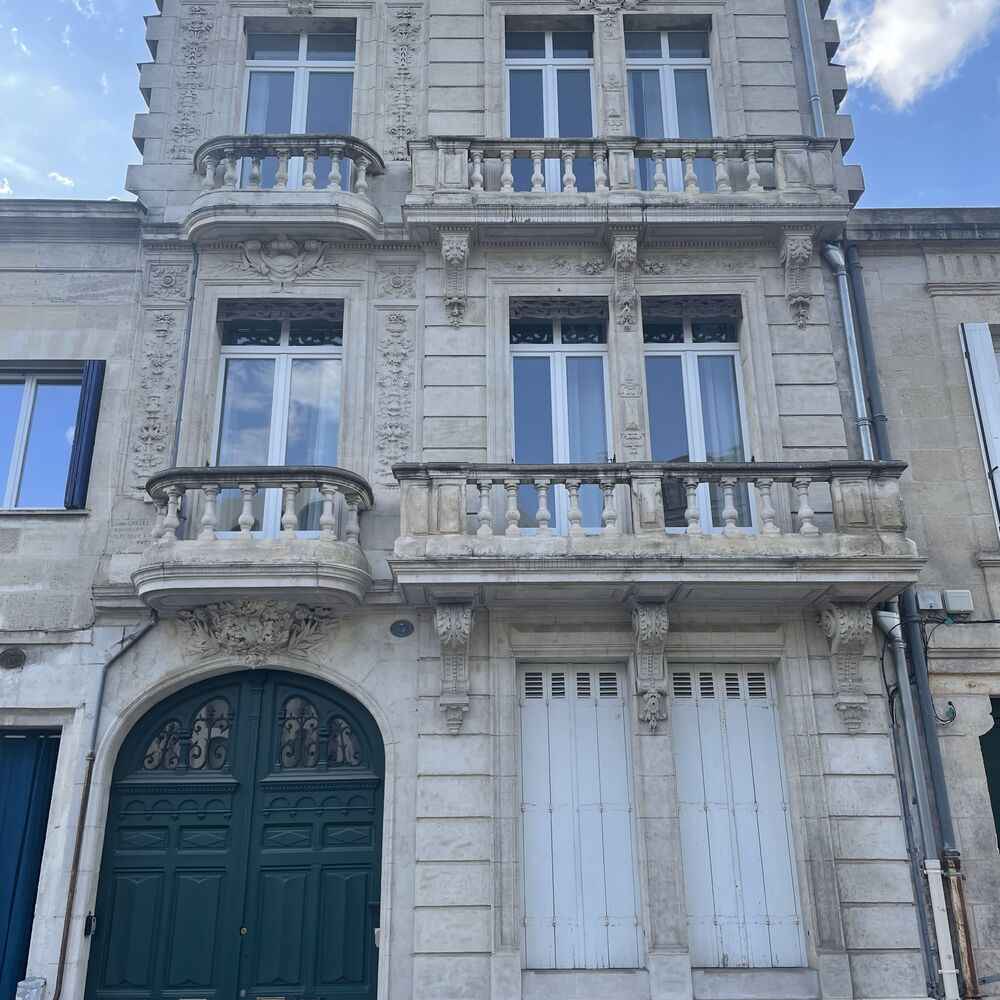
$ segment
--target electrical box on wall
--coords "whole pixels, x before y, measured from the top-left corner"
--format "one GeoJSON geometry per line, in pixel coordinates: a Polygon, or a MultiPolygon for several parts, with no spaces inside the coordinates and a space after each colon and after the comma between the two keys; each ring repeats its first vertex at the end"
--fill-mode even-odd
{"type": "Polygon", "coordinates": [[[917,604],[920,611],[943,610],[944,606],[941,592],[934,590],[917,590],[917,604]]]}
{"type": "Polygon", "coordinates": [[[970,590],[945,590],[943,593],[944,610],[953,615],[958,614],[971,614],[974,609],[972,594],[970,590]]]}

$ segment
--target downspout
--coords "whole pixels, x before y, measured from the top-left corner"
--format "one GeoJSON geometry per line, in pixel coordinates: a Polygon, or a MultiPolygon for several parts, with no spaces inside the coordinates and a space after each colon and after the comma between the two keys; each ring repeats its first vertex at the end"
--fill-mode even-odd
{"type": "Polygon", "coordinates": [[[823,114],[822,101],[820,96],[810,28],[806,0],[796,0],[801,42],[809,91],[809,99],[815,134],[818,138],[826,135],[823,114]]]}
{"type": "MultiPolygon", "coordinates": [[[[903,629],[918,697],[920,719],[941,839],[942,861],[948,887],[966,996],[970,1000],[981,997],[965,897],[960,853],[957,848],[949,798],[937,730],[937,720],[930,689],[927,661],[914,587],[910,585],[900,595],[903,629]]],[[[850,274],[850,287],[859,319],[858,325],[860,348],[864,362],[872,410],[876,415],[874,430],[879,456],[884,461],[892,457],[866,298],[858,248],[853,244],[846,250],[850,274]]]]}
{"type": "Polygon", "coordinates": [[[155,627],[159,620],[157,611],[152,610],[150,620],[123,640],[117,651],[103,664],[99,678],[85,758],[85,767],[79,812],[76,826],[73,853],[67,891],[67,899],[63,919],[56,978],[53,988],[52,1000],[59,1000],[62,991],[71,924],[79,873],[80,859],[91,790],[101,711],[108,673],[111,666],[155,627]]]}

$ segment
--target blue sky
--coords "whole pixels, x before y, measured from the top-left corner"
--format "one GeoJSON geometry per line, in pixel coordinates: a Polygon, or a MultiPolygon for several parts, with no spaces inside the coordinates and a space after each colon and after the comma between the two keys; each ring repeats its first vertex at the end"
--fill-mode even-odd
{"type": "MultiPolygon", "coordinates": [[[[997,166],[1000,162],[1000,0],[834,0],[844,42],[837,58],[851,69],[852,87],[844,109],[853,115],[857,139],[848,159],[863,164],[868,185],[862,207],[1000,205],[997,166]]],[[[0,196],[32,198],[131,198],[124,189],[125,166],[139,156],[131,140],[132,117],[145,108],[138,93],[136,63],[148,60],[142,16],[155,11],[153,0],[0,0],[0,196]]]]}

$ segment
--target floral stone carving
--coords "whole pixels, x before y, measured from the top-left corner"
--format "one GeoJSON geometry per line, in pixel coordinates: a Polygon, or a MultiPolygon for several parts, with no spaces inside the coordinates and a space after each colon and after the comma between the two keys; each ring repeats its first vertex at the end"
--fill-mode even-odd
{"type": "Polygon", "coordinates": [[[468,646],[473,622],[473,609],[471,604],[457,603],[439,604],[435,609],[435,626],[442,648],[442,681],[439,708],[445,713],[447,729],[453,734],[458,733],[469,704],[468,646]]]}
{"type": "Polygon", "coordinates": [[[784,235],[778,258],[785,271],[785,295],[791,315],[800,329],[807,325],[811,306],[811,293],[809,287],[809,266],[813,251],[813,239],[811,233],[800,233],[788,232],[784,235]]]}
{"type": "Polygon", "coordinates": [[[635,269],[637,257],[638,241],[635,235],[614,236],[611,254],[611,258],[614,268],[614,301],[619,325],[625,329],[629,329],[634,325],[637,298],[635,286],[635,269]]]}
{"type": "Polygon", "coordinates": [[[834,669],[835,695],[834,704],[841,716],[847,729],[851,731],[858,730],[868,712],[867,698],[863,691],[860,676],[860,658],[872,634],[873,622],[871,611],[865,605],[830,603],[821,610],[819,622],[829,642],[832,662],[834,669]]]}
{"type": "Polygon", "coordinates": [[[387,123],[387,160],[402,161],[409,159],[408,141],[416,137],[416,116],[414,106],[414,95],[419,93],[419,79],[415,70],[416,56],[416,47],[420,34],[420,20],[417,9],[404,8],[397,10],[388,28],[391,39],[391,54],[394,67],[388,80],[386,105],[387,123]]]}
{"type": "Polygon", "coordinates": [[[409,454],[412,435],[413,391],[414,383],[414,339],[408,328],[408,314],[400,311],[387,313],[386,326],[379,338],[376,377],[379,419],[376,428],[376,449],[375,472],[380,482],[395,485],[392,469],[393,464],[406,460],[409,454]]]}
{"type": "Polygon", "coordinates": [[[284,290],[285,283],[308,274],[315,269],[322,259],[326,248],[325,244],[315,240],[306,240],[301,245],[282,234],[265,244],[258,240],[250,240],[240,244],[244,259],[249,268],[262,276],[268,277],[284,290]]]}
{"type": "Polygon", "coordinates": [[[665,603],[642,602],[635,605],[632,614],[632,622],[636,646],[636,675],[638,688],[643,699],[643,706],[640,712],[640,719],[647,724],[651,732],[657,732],[659,723],[666,718],[665,698],[666,694],[666,668],[664,650],[669,627],[669,617],[665,603]]]}
{"type": "Polygon", "coordinates": [[[469,233],[442,235],[441,246],[442,256],[445,266],[445,279],[444,300],[445,310],[452,326],[460,326],[464,319],[467,306],[466,275],[469,253],[469,233]]]}

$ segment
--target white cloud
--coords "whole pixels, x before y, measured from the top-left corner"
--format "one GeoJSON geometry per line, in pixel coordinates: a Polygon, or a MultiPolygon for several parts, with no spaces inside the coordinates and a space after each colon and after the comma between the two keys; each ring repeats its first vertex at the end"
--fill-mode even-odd
{"type": "Polygon", "coordinates": [[[101,88],[104,95],[108,95],[110,91],[109,80],[106,72],[102,72],[99,79],[101,88]]]}
{"type": "Polygon", "coordinates": [[[48,178],[49,178],[59,184],[68,187],[73,187],[75,183],[73,180],[57,172],[53,171],[48,174],[48,178]]]}
{"type": "Polygon", "coordinates": [[[11,38],[14,46],[20,50],[24,55],[30,55],[30,50],[19,38],[19,29],[16,27],[11,27],[10,32],[11,38]]]}
{"type": "Polygon", "coordinates": [[[95,17],[98,13],[95,5],[94,0],[63,0],[64,3],[67,2],[79,13],[88,18],[95,17]]]}
{"type": "Polygon", "coordinates": [[[3,177],[0,181],[0,197],[11,196],[14,194],[7,178],[3,177]]]}
{"type": "Polygon", "coordinates": [[[66,24],[62,32],[61,37],[63,44],[70,48],[71,44],[71,25],[66,24]]]}
{"type": "Polygon", "coordinates": [[[851,82],[871,85],[880,89],[897,109],[905,109],[924,93],[951,79],[971,52],[985,43],[1000,14],[1000,0],[880,0],[837,0],[835,14],[840,22],[843,41],[837,56],[846,64],[851,82]]]}

